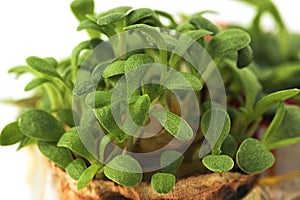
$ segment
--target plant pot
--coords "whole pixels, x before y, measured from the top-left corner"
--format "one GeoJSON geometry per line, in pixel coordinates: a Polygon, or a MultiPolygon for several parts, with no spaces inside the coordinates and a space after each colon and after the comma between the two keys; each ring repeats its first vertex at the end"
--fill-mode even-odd
{"type": "Polygon", "coordinates": [[[52,163],[50,163],[53,173],[54,179],[59,195],[62,200],[103,200],[110,199],[108,200],[117,199],[119,200],[124,199],[142,200],[167,199],[202,199],[209,200],[240,199],[252,188],[258,176],[256,175],[246,175],[238,173],[233,173],[229,172],[223,173],[215,173],[193,176],[186,178],[179,179],[171,192],[167,194],[157,194],[152,188],[150,183],[142,182],[135,188],[130,188],[118,185],[111,181],[107,180],[92,180],[83,190],[77,190],[77,182],[70,177],[66,172],[52,163]]]}

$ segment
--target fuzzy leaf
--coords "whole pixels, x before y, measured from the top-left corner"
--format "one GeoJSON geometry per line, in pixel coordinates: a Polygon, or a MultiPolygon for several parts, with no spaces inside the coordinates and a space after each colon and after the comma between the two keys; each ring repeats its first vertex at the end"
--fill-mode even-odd
{"type": "MultiPolygon", "coordinates": [[[[85,158],[91,162],[92,164],[95,160],[95,159],[93,155],[88,151],[81,139],[77,130],[79,127],[75,127],[73,128],[72,128],[61,137],[57,145],[57,146],[61,147],[65,147],[69,149],[75,153],[85,158]]],[[[93,142],[95,141],[89,141],[87,142],[91,142],[91,146],[93,146],[93,142]]],[[[88,137],[87,135],[86,137],[88,137]]]]}
{"type": "Polygon", "coordinates": [[[176,178],[173,174],[163,173],[155,173],[151,178],[151,184],[155,191],[161,194],[166,194],[170,192],[173,188],[175,186],[176,178]]]}
{"type": "Polygon", "coordinates": [[[272,153],[267,150],[265,146],[263,146],[258,140],[251,138],[247,138],[249,139],[244,140],[240,146],[237,152],[236,159],[236,161],[240,169],[245,172],[249,174],[256,174],[261,172],[267,169],[273,165],[275,160],[275,159],[272,153]]]}
{"type": "Polygon", "coordinates": [[[192,74],[183,72],[178,72],[180,73],[175,73],[170,76],[166,81],[164,84],[165,87],[171,90],[177,89],[186,90],[192,89],[193,90],[201,90],[202,88],[202,84],[199,78],[192,74]]]}
{"type": "Polygon", "coordinates": [[[231,157],[234,158],[238,147],[237,144],[236,140],[235,139],[232,135],[228,135],[222,144],[221,151],[222,155],[226,155],[231,157]]]}
{"type": "Polygon", "coordinates": [[[83,81],[78,83],[77,83],[74,88],[73,93],[73,94],[78,96],[82,96],[94,90],[95,90],[96,86],[95,83],[94,83],[90,81],[83,81]]]}
{"type": "Polygon", "coordinates": [[[76,0],[71,3],[71,9],[76,18],[80,21],[84,20],[85,19],[87,14],[93,14],[94,12],[94,1],[92,0],[76,0]]]}
{"type": "Polygon", "coordinates": [[[300,108],[296,106],[285,106],[282,104],[277,111],[275,116],[271,124],[268,128],[261,142],[269,149],[279,148],[285,146],[300,142],[300,108]]]}
{"type": "Polygon", "coordinates": [[[112,91],[97,91],[88,94],[85,100],[86,100],[86,104],[92,108],[100,108],[109,105],[111,102],[112,91]]]}
{"type": "Polygon", "coordinates": [[[65,169],[68,174],[75,180],[78,180],[84,171],[85,171],[87,167],[85,163],[81,158],[76,158],[78,159],[73,160],[65,169]]]}
{"type": "Polygon", "coordinates": [[[151,110],[151,115],[153,115],[166,130],[167,132],[171,134],[178,139],[183,140],[189,140],[193,138],[193,131],[189,124],[183,119],[177,115],[172,113],[173,112],[166,112],[162,110],[153,110],[152,112],[151,110]]]}
{"type": "Polygon", "coordinates": [[[295,96],[299,94],[300,92],[300,90],[298,89],[287,89],[289,90],[284,90],[273,93],[266,96],[261,99],[257,102],[255,107],[254,110],[254,116],[252,117],[256,118],[260,116],[269,109],[276,105],[277,104],[285,100],[295,96]]]}
{"type": "Polygon", "coordinates": [[[201,119],[201,129],[205,137],[205,138],[208,142],[213,148],[212,153],[214,155],[219,155],[221,152],[221,148],[222,144],[228,135],[230,130],[230,118],[228,114],[224,110],[220,109],[215,108],[215,109],[208,110],[208,111],[204,113],[201,119]]]}
{"type": "Polygon", "coordinates": [[[24,138],[24,136],[20,130],[18,124],[18,122],[13,122],[5,126],[1,132],[0,139],[0,145],[4,146],[8,145],[12,145],[20,141],[24,138]]]}
{"type": "Polygon", "coordinates": [[[63,147],[56,147],[58,146],[54,143],[50,143],[41,141],[38,142],[38,147],[39,149],[42,153],[44,155],[49,159],[59,166],[64,169],[73,161],[73,158],[69,150],[63,147]]]}
{"type": "Polygon", "coordinates": [[[50,83],[52,82],[48,79],[44,78],[38,78],[36,79],[35,79],[31,81],[26,85],[24,90],[27,91],[29,91],[43,84],[49,82],[47,83],[51,82],[50,83]]]}
{"type": "Polygon", "coordinates": [[[223,56],[231,52],[235,52],[244,48],[249,44],[251,40],[249,34],[246,32],[239,29],[229,29],[220,32],[213,37],[210,42],[207,48],[207,50],[213,59],[219,57],[223,56]]]}
{"type": "Polygon", "coordinates": [[[118,12],[113,12],[115,13],[110,13],[104,16],[102,16],[97,20],[97,24],[101,26],[103,26],[111,24],[118,21],[122,19],[126,16],[126,14],[118,12]]]}
{"type": "Polygon", "coordinates": [[[58,109],[57,115],[60,121],[69,126],[69,127],[73,127],[75,126],[74,115],[75,114],[77,113],[73,113],[73,110],[69,109],[60,109],[59,111],[58,109]]]}
{"type": "Polygon", "coordinates": [[[234,167],[234,162],[231,157],[230,157],[226,155],[207,155],[209,156],[205,156],[202,160],[203,165],[210,170],[214,172],[226,172],[230,170],[234,167]]]}
{"type": "Polygon", "coordinates": [[[134,54],[127,59],[125,63],[125,73],[127,73],[132,70],[133,70],[138,67],[140,67],[146,64],[153,63],[154,61],[154,59],[150,56],[146,54],[134,54]]]}
{"type": "Polygon", "coordinates": [[[194,15],[189,21],[189,23],[193,25],[196,29],[202,29],[212,32],[213,34],[217,34],[219,32],[219,28],[213,23],[200,15],[194,15]]]}
{"type": "Polygon", "coordinates": [[[46,141],[58,141],[59,139],[65,132],[63,125],[51,115],[48,113],[44,111],[36,109],[32,109],[25,112],[20,116],[19,121],[19,126],[22,133],[27,136],[31,138],[46,141]]]}
{"type": "Polygon", "coordinates": [[[119,155],[112,159],[104,168],[104,173],[106,177],[115,182],[121,185],[129,187],[136,187],[142,180],[142,169],[140,165],[135,159],[130,156],[126,155],[119,155]]]}
{"type": "Polygon", "coordinates": [[[161,171],[165,173],[169,173],[175,175],[178,169],[183,161],[184,157],[183,154],[177,151],[166,151],[161,154],[160,161],[161,171]]]}
{"type": "Polygon", "coordinates": [[[17,151],[27,146],[34,145],[38,144],[37,143],[37,140],[30,138],[26,136],[24,136],[23,139],[22,138],[18,146],[17,151]]]}
{"type": "Polygon", "coordinates": [[[93,178],[97,172],[99,170],[100,166],[96,164],[93,164],[87,168],[81,175],[78,180],[77,189],[80,190],[84,188],[84,187],[88,185],[88,184],[93,178]]]}
{"type": "Polygon", "coordinates": [[[125,70],[124,68],[125,66],[125,62],[127,61],[122,60],[118,60],[114,62],[107,67],[105,69],[102,75],[104,77],[102,78],[107,78],[118,75],[124,74],[125,70]]]}
{"type": "Polygon", "coordinates": [[[135,24],[143,19],[148,18],[155,16],[155,12],[153,10],[146,8],[139,8],[134,10],[129,13],[126,19],[126,23],[127,25],[131,25],[135,24]]]}
{"type": "Polygon", "coordinates": [[[50,76],[51,76],[55,77],[60,78],[60,76],[56,70],[53,66],[52,64],[45,60],[38,57],[32,56],[26,59],[27,64],[35,70],[41,73],[46,74],[50,76]]]}
{"type": "Polygon", "coordinates": [[[112,137],[108,134],[106,135],[104,135],[101,140],[99,144],[99,161],[103,163],[105,160],[105,151],[106,147],[112,139],[112,137]]]}

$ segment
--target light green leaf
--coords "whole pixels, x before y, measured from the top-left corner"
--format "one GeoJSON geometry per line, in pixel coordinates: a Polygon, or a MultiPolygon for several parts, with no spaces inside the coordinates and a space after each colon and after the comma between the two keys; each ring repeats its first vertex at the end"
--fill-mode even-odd
{"type": "Polygon", "coordinates": [[[166,130],[167,132],[171,134],[175,137],[180,140],[189,140],[193,138],[193,131],[189,124],[183,119],[177,115],[172,113],[173,112],[166,112],[162,110],[153,110],[152,112],[151,110],[151,115],[153,115],[166,130]]]}
{"type": "Polygon", "coordinates": [[[112,63],[107,67],[105,69],[102,75],[104,79],[105,78],[108,78],[113,76],[120,75],[125,73],[125,68],[124,70],[125,64],[126,61],[122,60],[118,60],[112,63]]]}
{"type": "Polygon", "coordinates": [[[178,72],[180,73],[175,73],[170,76],[166,81],[164,84],[165,87],[171,90],[177,89],[186,90],[192,89],[193,90],[201,90],[202,88],[202,84],[199,78],[192,74],[183,72],[178,72]]]}
{"type": "Polygon", "coordinates": [[[106,15],[102,16],[97,20],[97,24],[101,26],[105,26],[113,23],[118,21],[122,19],[126,16],[126,14],[119,12],[113,12],[115,13],[110,13],[106,15]]]}
{"type": "Polygon", "coordinates": [[[170,192],[174,187],[176,182],[176,178],[173,174],[163,173],[155,173],[151,178],[151,184],[155,191],[161,194],[166,194],[170,192]]]}
{"type": "Polygon", "coordinates": [[[100,158],[99,160],[102,164],[105,160],[105,149],[106,147],[112,139],[112,137],[108,134],[109,135],[104,135],[99,144],[99,158],[100,158]]]}
{"type": "Polygon", "coordinates": [[[202,160],[203,165],[210,170],[214,172],[226,172],[230,170],[234,167],[234,162],[232,158],[226,155],[207,155],[209,156],[205,156],[202,160]]]}
{"type": "Polygon", "coordinates": [[[27,91],[29,91],[43,84],[48,82],[49,84],[49,82],[52,83],[49,79],[43,78],[39,78],[35,79],[31,81],[26,85],[24,90],[27,91]]]}
{"type": "MultiPolygon", "coordinates": [[[[72,128],[61,137],[57,145],[57,146],[61,147],[65,147],[69,149],[75,153],[85,158],[91,162],[91,163],[95,162],[96,159],[94,157],[87,149],[83,143],[78,133],[77,128],[79,128],[80,127],[75,127],[73,128],[72,128]]],[[[86,141],[91,143],[91,147],[93,147],[94,144],[92,143],[95,141],[86,141]]],[[[90,136],[86,135],[90,133],[85,134],[85,135],[89,140],[90,136]]],[[[82,131],[84,130],[79,130],[82,131]]]]}
{"type": "Polygon", "coordinates": [[[84,187],[88,185],[88,184],[93,178],[97,172],[99,170],[100,166],[96,164],[93,164],[87,168],[81,175],[78,180],[78,182],[77,189],[80,190],[84,188],[84,187]]]}
{"type": "Polygon", "coordinates": [[[260,116],[265,112],[277,104],[281,102],[297,95],[300,93],[300,90],[295,88],[296,89],[291,89],[279,91],[268,95],[259,100],[256,104],[254,110],[253,118],[256,118],[260,116]]]}
{"type": "Polygon", "coordinates": [[[12,145],[20,141],[25,137],[20,130],[18,124],[18,122],[12,122],[4,127],[1,132],[0,139],[0,145],[4,146],[8,145],[12,145]]]}
{"type": "Polygon", "coordinates": [[[230,131],[231,121],[230,123],[230,118],[226,111],[222,110],[223,109],[214,108],[204,113],[201,119],[201,129],[203,133],[205,138],[212,147],[213,147],[212,152],[213,155],[220,155],[221,151],[221,148],[222,144],[228,135],[230,131]]]}
{"type": "Polygon", "coordinates": [[[300,108],[296,106],[289,106],[285,105],[284,107],[283,103],[278,109],[274,118],[271,124],[266,131],[266,132],[261,142],[269,149],[279,148],[285,146],[300,142],[300,108]]]}
{"type": "Polygon", "coordinates": [[[94,110],[96,116],[103,128],[110,133],[115,134],[113,133],[118,133],[122,132],[122,131],[116,123],[116,122],[113,115],[112,110],[110,105],[100,108],[94,110]]]}
{"type": "Polygon", "coordinates": [[[48,113],[44,111],[36,109],[32,109],[25,112],[20,116],[19,121],[19,126],[22,133],[27,136],[31,138],[46,141],[58,141],[59,139],[65,132],[63,125],[51,115],[48,113]]]}
{"type": "Polygon", "coordinates": [[[131,56],[126,60],[124,68],[125,69],[125,73],[127,73],[132,70],[133,70],[138,67],[140,67],[144,65],[149,64],[154,62],[154,59],[150,56],[146,54],[135,54],[131,56]]]}
{"type": "Polygon", "coordinates": [[[207,48],[207,50],[212,58],[214,59],[225,55],[231,52],[236,52],[246,47],[250,43],[251,39],[248,33],[242,30],[238,29],[228,29],[223,31],[222,31],[215,35],[211,40],[207,48]]]}
{"type": "Polygon", "coordinates": [[[104,168],[104,173],[106,177],[115,182],[121,185],[129,187],[136,187],[142,180],[142,169],[140,165],[135,159],[130,156],[126,155],[119,155],[112,159],[104,168]]]}
{"type": "Polygon", "coordinates": [[[237,144],[236,140],[235,139],[232,135],[228,135],[222,144],[221,151],[222,155],[226,155],[231,157],[234,158],[238,147],[237,144]]]}
{"type": "Polygon", "coordinates": [[[56,147],[58,146],[54,143],[50,143],[41,141],[38,142],[38,147],[42,154],[44,155],[50,160],[60,167],[64,169],[73,161],[73,158],[69,150],[63,147],[56,147]]]}
{"type": "Polygon", "coordinates": [[[182,164],[184,158],[183,154],[177,151],[166,151],[161,154],[160,161],[161,171],[165,173],[169,173],[175,175],[178,169],[181,166],[181,162],[182,164]]]}
{"type": "Polygon", "coordinates": [[[87,14],[93,14],[94,12],[94,1],[92,0],[76,0],[71,3],[71,9],[76,18],[80,21],[82,21],[87,18],[86,17],[87,14]]]}
{"type": "Polygon", "coordinates": [[[100,108],[109,105],[111,103],[112,91],[95,91],[97,92],[92,92],[87,95],[85,100],[87,105],[92,108],[100,108]]]}
{"type": "Polygon", "coordinates": [[[52,64],[45,60],[38,57],[32,56],[26,59],[27,64],[35,70],[41,73],[46,74],[50,76],[57,77],[57,78],[61,78],[57,71],[56,70],[53,66],[52,64]]]}
{"type": "Polygon", "coordinates": [[[236,159],[236,161],[240,169],[245,172],[249,174],[256,174],[262,172],[270,167],[274,164],[275,159],[272,153],[267,150],[266,147],[261,144],[257,139],[249,138],[245,140],[244,140],[240,146],[237,152],[236,159]]]}
{"type": "Polygon", "coordinates": [[[82,174],[87,168],[86,164],[85,163],[81,158],[76,158],[78,159],[73,160],[65,169],[68,174],[75,180],[78,180],[82,174]]]}
{"type": "Polygon", "coordinates": [[[214,23],[213,23],[200,15],[194,15],[189,21],[189,23],[193,25],[196,29],[202,29],[212,32],[213,34],[217,34],[219,31],[218,25],[217,27],[214,23]]]}
{"type": "Polygon", "coordinates": [[[73,91],[73,94],[78,96],[82,96],[96,89],[96,87],[95,83],[94,83],[90,81],[81,81],[83,82],[76,83],[73,91]]]}

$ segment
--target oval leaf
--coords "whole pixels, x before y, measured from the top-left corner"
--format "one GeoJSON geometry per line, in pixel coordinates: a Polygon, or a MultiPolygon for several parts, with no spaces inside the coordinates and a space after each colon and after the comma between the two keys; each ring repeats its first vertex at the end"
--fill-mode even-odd
{"type": "Polygon", "coordinates": [[[75,180],[78,180],[82,174],[86,169],[87,168],[85,163],[81,158],[77,158],[77,159],[72,161],[65,169],[68,174],[75,180]]]}
{"type": "Polygon", "coordinates": [[[44,111],[36,109],[32,109],[25,112],[20,116],[19,121],[19,126],[22,133],[27,136],[31,138],[46,141],[58,141],[59,139],[65,132],[63,125],[51,115],[48,113],[44,111]]]}
{"type": "Polygon", "coordinates": [[[263,146],[258,140],[251,138],[247,138],[249,139],[244,140],[240,146],[237,152],[236,159],[238,165],[241,170],[249,174],[256,174],[262,172],[270,167],[274,164],[275,159],[272,153],[267,150],[265,146],[263,146]]]}
{"type": "Polygon", "coordinates": [[[26,85],[24,90],[27,91],[29,91],[45,83],[50,82],[51,82],[51,81],[45,78],[39,78],[35,79],[31,81],[26,85]]]}
{"type": "Polygon", "coordinates": [[[253,59],[253,53],[251,48],[248,44],[245,48],[238,50],[238,54],[237,67],[241,68],[245,67],[251,63],[253,59]]]}
{"type": "Polygon", "coordinates": [[[20,141],[25,137],[21,131],[20,130],[18,124],[18,122],[13,122],[5,126],[1,132],[0,139],[0,145],[4,146],[8,145],[12,145],[20,141]]]}
{"type": "Polygon", "coordinates": [[[126,14],[119,12],[113,12],[115,13],[111,13],[101,17],[97,20],[97,24],[101,26],[103,26],[111,24],[118,21],[122,19],[126,16],[126,14]]]}
{"type": "Polygon", "coordinates": [[[165,173],[169,173],[175,175],[178,169],[183,161],[184,157],[183,154],[177,151],[166,151],[161,154],[160,161],[161,171],[165,173]]]}
{"type": "Polygon", "coordinates": [[[86,19],[86,15],[89,14],[93,14],[94,12],[94,1],[92,0],[76,0],[71,3],[71,9],[73,13],[79,21],[86,19]]]}
{"type": "Polygon", "coordinates": [[[88,184],[93,178],[97,172],[100,167],[99,165],[95,164],[94,164],[89,167],[83,172],[78,180],[78,182],[77,189],[80,190],[84,188],[84,187],[88,185],[88,184]]]}
{"type": "Polygon", "coordinates": [[[54,68],[52,64],[45,60],[38,57],[32,56],[26,59],[27,64],[34,69],[39,72],[45,74],[55,77],[60,78],[60,76],[57,72],[55,68],[54,68]]]}
{"type": "Polygon", "coordinates": [[[84,81],[77,83],[74,88],[73,93],[73,94],[78,96],[82,96],[94,90],[95,90],[96,86],[95,83],[88,81],[84,81]]]}
{"type": "Polygon", "coordinates": [[[163,173],[155,173],[151,178],[151,184],[155,191],[161,194],[166,194],[170,192],[174,187],[175,186],[176,178],[173,174],[163,173]]]}
{"type": "Polygon", "coordinates": [[[162,110],[153,110],[152,112],[151,110],[151,115],[153,115],[166,130],[168,132],[178,139],[183,140],[189,140],[193,138],[193,131],[189,124],[183,119],[177,115],[172,113],[173,112],[166,112],[162,110]]]}
{"type": "Polygon", "coordinates": [[[104,77],[102,78],[107,78],[118,75],[124,74],[125,70],[124,68],[125,66],[125,61],[123,60],[120,60],[116,61],[111,64],[106,68],[105,69],[102,76],[104,77]]]}
{"type": "Polygon", "coordinates": [[[85,100],[87,105],[92,108],[100,108],[109,105],[111,103],[112,91],[97,91],[88,94],[85,100]]]}
{"type": "Polygon", "coordinates": [[[142,180],[142,169],[140,165],[135,159],[130,156],[126,155],[119,155],[112,159],[104,168],[104,173],[106,177],[115,182],[121,185],[129,187],[136,187],[142,180]]]}
{"type": "Polygon", "coordinates": [[[207,155],[209,156],[205,156],[202,160],[203,165],[210,170],[214,172],[226,172],[230,170],[234,167],[234,162],[232,158],[226,155],[207,155]]]}
{"type": "Polygon", "coordinates": [[[199,78],[193,75],[193,74],[182,72],[178,72],[180,73],[175,73],[170,76],[166,81],[164,84],[165,87],[171,90],[175,89],[188,90],[201,90],[202,88],[202,84],[199,78]]]}
{"type": "Polygon", "coordinates": [[[227,155],[233,158],[233,156],[234,158],[238,147],[237,144],[236,140],[235,139],[232,135],[228,135],[222,144],[221,151],[221,152],[223,155],[227,155]]]}

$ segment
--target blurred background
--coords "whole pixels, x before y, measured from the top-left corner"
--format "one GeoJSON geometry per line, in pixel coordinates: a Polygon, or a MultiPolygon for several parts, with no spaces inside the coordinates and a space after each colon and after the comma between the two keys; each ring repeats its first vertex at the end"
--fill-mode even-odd
{"type": "MultiPolygon", "coordinates": [[[[16,80],[14,75],[7,74],[8,69],[14,66],[25,64],[26,57],[31,56],[47,57],[50,56],[59,59],[67,57],[71,54],[73,47],[83,40],[88,38],[85,32],[77,32],[76,30],[78,23],[72,14],[69,8],[71,0],[54,0],[50,1],[42,0],[15,0],[11,1],[3,1],[0,8],[0,122],[0,131],[8,123],[14,121],[18,114],[16,107],[2,103],[6,99],[15,99],[27,97],[31,94],[24,92],[24,86],[29,82],[30,78],[25,76],[16,80]]],[[[42,195],[41,191],[47,191],[46,195],[48,199],[55,199],[49,188],[48,182],[52,179],[46,175],[46,167],[33,168],[41,163],[33,159],[26,149],[16,153],[16,146],[0,147],[0,199],[18,199],[29,200],[42,199],[42,195]],[[31,169],[38,170],[33,173],[31,169]]],[[[206,10],[218,11],[218,14],[208,14],[206,17],[216,22],[233,22],[245,25],[249,24],[254,14],[254,9],[239,2],[232,0],[196,0],[198,1],[190,0],[179,1],[169,0],[153,0],[149,1],[141,0],[112,0],[114,1],[95,0],[96,4],[96,12],[100,12],[117,6],[126,5],[133,6],[134,8],[147,7],[168,11],[174,14],[189,13],[206,10]]],[[[300,33],[300,26],[299,22],[300,16],[299,10],[300,2],[292,0],[273,0],[278,7],[289,30],[300,33]]],[[[273,28],[273,23],[267,15],[263,22],[266,29],[273,28]]],[[[279,152],[283,155],[288,154],[288,149],[283,149],[279,152]]],[[[294,145],[296,152],[297,150],[296,145],[294,145]]]]}

